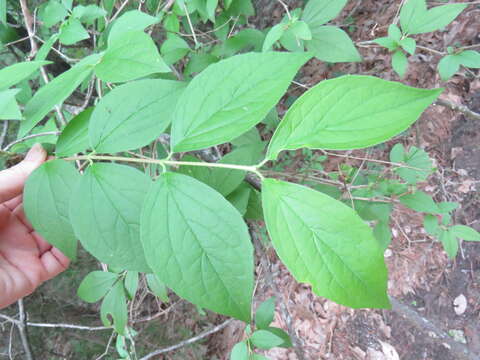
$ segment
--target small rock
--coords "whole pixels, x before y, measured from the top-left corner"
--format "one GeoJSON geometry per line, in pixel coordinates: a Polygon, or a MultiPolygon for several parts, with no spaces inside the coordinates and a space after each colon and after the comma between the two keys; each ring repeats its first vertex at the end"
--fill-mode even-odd
{"type": "Polygon", "coordinates": [[[467,301],[466,297],[462,294],[461,294],[455,298],[453,302],[454,310],[457,315],[461,315],[466,311],[467,305],[467,301]]]}

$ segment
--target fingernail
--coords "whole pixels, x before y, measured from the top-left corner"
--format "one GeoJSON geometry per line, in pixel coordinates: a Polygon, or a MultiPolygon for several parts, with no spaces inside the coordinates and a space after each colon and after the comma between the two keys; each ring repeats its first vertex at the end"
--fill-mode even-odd
{"type": "Polygon", "coordinates": [[[45,151],[39,143],[36,143],[29,151],[26,156],[25,159],[27,161],[40,161],[44,160],[45,156],[45,151]]]}

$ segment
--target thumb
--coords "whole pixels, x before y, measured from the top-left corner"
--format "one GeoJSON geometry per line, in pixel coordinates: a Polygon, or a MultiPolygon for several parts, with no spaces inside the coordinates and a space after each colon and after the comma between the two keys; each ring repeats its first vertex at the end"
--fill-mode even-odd
{"type": "Polygon", "coordinates": [[[24,184],[29,175],[45,161],[47,154],[40,144],[36,143],[30,150],[22,162],[6,170],[0,172],[0,203],[7,201],[21,194],[23,190],[24,184]]]}

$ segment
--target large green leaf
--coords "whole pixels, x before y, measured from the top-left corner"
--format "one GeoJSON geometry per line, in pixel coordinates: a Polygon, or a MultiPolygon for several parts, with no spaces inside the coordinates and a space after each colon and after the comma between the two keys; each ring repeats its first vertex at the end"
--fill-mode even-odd
{"type": "Polygon", "coordinates": [[[94,67],[101,57],[98,53],[85,58],[76,65],[67,71],[63,73],[41,88],[26,105],[24,113],[25,121],[22,121],[20,126],[19,135],[21,137],[25,135],[53,109],[55,105],[59,105],[91,74],[94,67]]]}
{"type": "Polygon", "coordinates": [[[284,53],[268,52],[266,53],[251,53],[234,56],[211,65],[191,81],[178,103],[175,111],[172,129],[172,147],[175,152],[181,152],[201,149],[230,141],[251,128],[263,119],[283,95],[297,71],[311,56],[301,53],[284,53]]]}
{"type": "Polygon", "coordinates": [[[31,61],[18,63],[4,68],[0,71],[0,90],[6,89],[27,78],[44,65],[49,64],[49,62],[45,61],[31,61]]]}
{"type": "Polygon", "coordinates": [[[175,173],[163,173],[149,191],[142,210],[141,227],[141,238],[148,263],[159,279],[180,296],[199,306],[246,321],[250,320],[251,299],[253,290],[253,249],[246,226],[237,210],[218,193],[206,185],[186,175],[175,173]]]}
{"type": "Polygon", "coordinates": [[[72,197],[70,207],[70,218],[75,232],[85,249],[102,262],[112,266],[127,270],[142,271],[146,272],[150,270],[144,256],[139,234],[140,211],[146,193],[150,185],[149,179],[141,172],[129,166],[107,163],[95,163],[87,169],[72,197]]]}
{"type": "Polygon", "coordinates": [[[306,22],[312,30],[324,24],[338,16],[343,8],[349,0],[310,0],[305,7],[304,12],[303,10],[302,20],[306,22]]]}
{"type": "Polygon", "coordinates": [[[23,204],[25,213],[30,222],[37,232],[44,237],[46,241],[60,250],[71,259],[75,259],[77,248],[77,240],[74,234],[68,215],[68,211],[72,193],[73,190],[76,186],[80,176],[72,164],[59,160],[56,160],[47,162],[33,172],[27,180],[24,191],[23,204]]]}
{"type": "Polygon", "coordinates": [[[179,97],[185,86],[183,82],[163,80],[146,79],[129,83],[115,88],[100,100],[92,114],[89,126],[89,135],[91,144],[98,153],[116,152],[138,148],[146,145],[159,136],[171,122],[172,113],[179,97]]]}
{"type": "Polygon", "coordinates": [[[18,106],[15,96],[20,90],[18,89],[9,89],[5,90],[0,90],[0,120],[18,120],[22,119],[22,115],[18,106]]]}
{"type": "Polygon", "coordinates": [[[95,74],[102,80],[109,82],[125,82],[146,76],[155,73],[163,73],[171,71],[159,55],[157,47],[151,38],[147,34],[137,31],[122,33],[122,36],[114,39],[110,44],[101,61],[95,68],[95,74]]]}
{"type": "Polygon", "coordinates": [[[88,128],[90,118],[94,108],[92,107],[86,109],[72,119],[65,128],[58,139],[56,146],[56,154],[59,156],[70,156],[76,153],[85,151],[89,147],[88,128]]]}
{"type": "Polygon", "coordinates": [[[137,10],[133,10],[126,12],[115,21],[112,26],[110,30],[108,40],[109,44],[117,39],[121,38],[121,36],[127,32],[137,31],[141,32],[147,27],[154,24],[159,22],[159,18],[151,16],[147,14],[137,10]]]}
{"type": "Polygon", "coordinates": [[[363,60],[355,47],[352,41],[346,32],[339,28],[334,26],[321,26],[312,30],[312,39],[305,42],[308,50],[312,52],[315,56],[317,58],[323,61],[335,63],[336,62],[357,62],[363,60]]]}
{"type": "Polygon", "coordinates": [[[315,293],[352,308],[389,308],[389,301],[386,293],[387,285],[387,270],[383,260],[383,255],[368,225],[348,206],[324,194],[303,186],[267,178],[262,184],[262,197],[267,228],[279,257],[298,281],[311,284],[315,293]]]}
{"type": "Polygon", "coordinates": [[[304,147],[337,150],[362,148],[378,144],[385,141],[407,129],[438,96],[443,89],[430,90],[413,88],[396,82],[392,82],[369,76],[345,76],[322,82],[308,91],[299,98],[289,110],[277,129],[271,141],[267,154],[268,158],[272,160],[276,159],[280,150],[292,150],[304,147]]]}

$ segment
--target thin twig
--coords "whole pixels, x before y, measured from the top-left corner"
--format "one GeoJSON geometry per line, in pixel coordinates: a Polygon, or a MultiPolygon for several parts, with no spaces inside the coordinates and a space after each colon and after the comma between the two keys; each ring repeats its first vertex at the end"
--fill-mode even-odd
{"type": "Polygon", "coordinates": [[[17,144],[27,140],[35,138],[40,137],[51,135],[59,136],[58,135],[62,132],[54,131],[50,131],[52,132],[47,132],[29,135],[22,138],[14,141],[7,145],[3,150],[3,151],[7,152],[10,148],[17,144]]]}
{"type": "Polygon", "coordinates": [[[4,120],[4,122],[2,132],[0,136],[0,149],[4,148],[3,147],[3,143],[5,142],[5,139],[7,134],[9,123],[9,121],[4,120]]]}
{"type": "Polygon", "coordinates": [[[463,105],[459,104],[456,104],[443,99],[437,99],[435,103],[434,104],[449,108],[450,109],[456,111],[458,111],[462,113],[468,118],[476,120],[480,120],[480,114],[475,112],[471,110],[467,107],[463,105]]]}
{"type": "Polygon", "coordinates": [[[21,341],[25,354],[26,359],[29,360],[34,360],[34,359],[28,339],[27,328],[27,324],[24,307],[23,300],[24,299],[19,299],[17,303],[18,303],[19,313],[19,320],[16,324],[19,331],[21,341]]]}
{"type": "Polygon", "coordinates": [[[114,21],[118,16],[125,6],[128,4],[129,0],[125,0],[117,10],[110,20],[106,23],[110,23],[114,21]]]}
{"type": "Polygon", "coordinates": [[[447,54],[448,53],[444,52],[429,48],[424,46],[419,45],[415,46],[419,49],[436,54],[436,55],[443,56],[447,54]]]}
{"type": "Polygon", "coordinates": [[[292,17],[289,10],[288,6],[281,0],[277,0],[277,2],[279,2],[282,6],[286,12],[287,16],[291,21],[292,17]]]}
{"type": "Polygon", "coordinates": [[[193,36],[194,44],[195,42],[195,47],[198,48],[198,43],[194,28],[189,15],[186,3],[183,4],[184,11],[185,11],[188,23],[193,36]]]}
{"type": "Polygon", "coordinates": [[[173,351],[183,347],[194,343],[219,331],[220,331],[230,324],[234,319],[229,319],[221,324],[216,326],[211,329],[200,334],[187,340],[181,342],[175,345],[170,346],[162,349],[157,350],[141,358],[140,360],[146,360],[151,359],[158,355],[173,351]]]}

